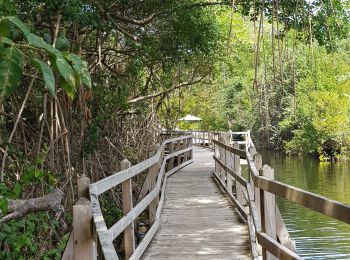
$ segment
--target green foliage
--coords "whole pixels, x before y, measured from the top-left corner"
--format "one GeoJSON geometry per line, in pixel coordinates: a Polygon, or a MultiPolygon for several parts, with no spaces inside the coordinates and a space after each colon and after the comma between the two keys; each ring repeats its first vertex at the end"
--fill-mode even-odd
{"type": "Polygon", "coordinates": [[[13,220],[5,224],[4,223],[0,224],[0,259],[61,259],[61,254],[68,240],[68,234],[63,237],[60,241],[56,241],[55,247],[49,250],[43,250],[44,247],[48,240],[56,240],[57,233],[56,233],[59,227],[59,222],[52,216],[45,213],[39,213],[35,214],[30,214],[19,220],[13,220]],[[51,233],[54,237],[50,237],[51,233]]]}
{"type": "Polygon", "coordinates": [[[20,83],[24,64],[25,50],[27,55],[31,58],[30,60],[41,72],[47,88],[51,95],[55,96],[55,80],[52,68],[43,61],[37,58],[38,53],[45,53],[50,59],[55,70],[59,73],[61,86],[69,97],[73,99],[77,89],[77,84],[76,80],[80,80],[87,87],[91,88],[92,84],[90,74],[87,68],[87,64],[78,56],[74,54],[63,55],[60,50],[68,50],[70,43],[65,37],[58,37],[57,41],[57,49],[51,46],[40,37],[30,32],[26,25],[20,21],[17,17],[11,16],[7,16],[0,19],[0,42],[2,45],[0,51],[1,58],[0,69],[0,80],[4,82],[0,89],[0,99],[4,99],[11,95],[16,89],[20,83]],[[6,37],[14,33],[11,25],[14,25],[16,29],[20,31],[26,39],[27,43],[15,43],[6,37]],[[37,51],[35,53],[26,51],[28,49],[37,51]]]}
{"type": "Polygon", "coordinates": [[[41,72],[47,88],[48,88],[49,93],[53,96],[55,96],[55,78],[53,73],[51,69],[47,64],[42,61],[38,59],[33,59],[33,62],[36,66],[41,72]]]}
{"type": "Polygon", "coordinates": [[[24,54],[20,50],[13,46],[5,48],[6,47],[0,47],[0,83],[1,81],[0,90],[0,100],[6,98],[12,94],[17,88],[20,83],[21,79],[24,62],[24,54]]]}

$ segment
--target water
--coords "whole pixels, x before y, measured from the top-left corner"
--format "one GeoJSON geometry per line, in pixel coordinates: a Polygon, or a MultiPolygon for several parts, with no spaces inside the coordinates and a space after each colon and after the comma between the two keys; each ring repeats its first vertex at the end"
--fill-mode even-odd
{"type": "MultiPolygon", "coordinates": [[[[298,254],[306,259],[350,259],[350,225],[346,224],[310,210],[283,199],[278,198],[277,201],[280,210],[292,238],[295,240],[298,254]]],[[[279,153],[261,150],[264,164],[268,164],[275,169],[275,179],[283,182],[327,197],[344,203],[350,205],[350,164],[342,162],[334,163],[323,163],[313,159],[302,157],[297,157],[287,156],[279,153]]]]}

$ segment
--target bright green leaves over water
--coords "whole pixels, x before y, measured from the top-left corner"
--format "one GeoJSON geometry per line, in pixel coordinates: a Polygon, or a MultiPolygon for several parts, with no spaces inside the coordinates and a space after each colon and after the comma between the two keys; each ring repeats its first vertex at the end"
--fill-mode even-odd
{"type": "MultiPolygon", "coordinates": [[[[78,86],[82,84],[90,88],[92,85],[90,74],[87,68],[87,64],[78,55],[72,54],[67,55],[47,43],[40,37],[30,32],[26,25],[17,18],[13,16],[0,18],[0,83],[0,99],[5,99],[13,93],[19,85],[21,80],[25,60],[24,52],[29,57],[29,61],[41,72],[44,83],[50,94],[55,96],[56,82],[52,68],[57,71],[60,76],[60,85],[68,96],[73,99],[78,86]],[[17,44],[10,40],[11,30],[19,30],[24,36],[26,43],[17,44]],[[50,60],[52,67],[50,67],[48,62],[38,59],[38,53],[43,54],[50,60]],[[29,49],[34,51],[26,52],[29,49]]],[[[59,48],[65,50],[68,48],[59,48]]],[[[65,42],[64,44],[70,44],[65,42]]]]}
{"type": "Polygon", "coordinates": [[[11,95],[15,91],[19,84],[21,79],[24,61],[24,54],[20,50],[12,46],[8,48],[1,48],[0,51],[0,99],[3,99],[11,95]]]}

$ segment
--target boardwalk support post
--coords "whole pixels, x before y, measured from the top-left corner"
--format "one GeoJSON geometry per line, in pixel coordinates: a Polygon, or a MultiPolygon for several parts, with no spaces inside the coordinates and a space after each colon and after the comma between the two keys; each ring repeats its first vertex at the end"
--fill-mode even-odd
{"type": "Polygon", "coordinates": [[[77,182],[78,190],[78,196],[79,200],[73,207],[73,232],[72,230],[73,238],[73,244],[74,260],[92,260],[94,251],[93,248],[92,219],[91,204],[89,200],[89,191],[90,179],[84,175],[79,178],[77,182]]]}
{"type": "MultiPolygon", "coordinates": [[[[241,184],[237,181],[236,182],[235,186],[236,188],[236,197],[238,201],[242,206],[244,201],[243,189],[241,184]]],[[[241,175],[241,169],[240,160],[240,156],[236,154],[234,156],[234,171],[237,175],[241,175]]],[[[233,146],[238,149],[239,149],[239,145],[236,141],[233,146]]]]}
{"type": "MultiPolygon", "coordinates": [[[[155,164],[149,168],[150,184],[150,189],[148,190],[152,190],[155,187],[157,179],[157,178],[164,155],[162,152],[161,156],[160,161],[155,164]]],[[[159,201],[159,196],[155,196],[157,197],[149,204],[149,217],[150,225],[151,225],[155,222],[156,218],[156,214],[157,208],[159,201]]],[[[158,149],[157,150],[159,149],[160,145],[157,145],[158,149]]]]}
{"type": "MultiPolygon", "coordinates": [[[[128,213],[133,209],[132,187],[132,183],[131,178],[122,183],[122,187],[123,211],[124,216],[128,213]]],[[[124,239],[125,255],[125,259],[129,259],[135,250],[135,242],[134,227],[134,223],[132,222],[124,231],[124,239]]],[[[124,159],[121,163],[121,170],[124,170],[130,167],[130,162],[126,159],[124,159]]]]}
{"type": "MultiPolygon", "coordinates": [[[[262,230],[270,237],[277,242],[276,221],[276,210],[275,195],[266,191],[260,190],[261,220],[262,226],[262,230]]],[[[269,165],[264,165],[258,174],[272,180],[274,179],[274,171],[269,165]]],[[[263,259],[270,260],[277,260],[277,258],[270,253],[263,249],[263,259]]]]}

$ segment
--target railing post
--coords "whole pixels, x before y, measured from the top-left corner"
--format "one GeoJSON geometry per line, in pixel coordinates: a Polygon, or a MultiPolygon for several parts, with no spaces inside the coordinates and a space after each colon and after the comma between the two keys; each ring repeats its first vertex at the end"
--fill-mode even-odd
{"type": "MultiPolygon", "coordinates": [[[[225,164],[232,169],[233,169],[234,165],[234,161],[233,156],[230,151],[226,150],[225,151],[225,164]]],[[[232,176],[230,174],[226,174],[226,183],[228,192],[232,195],[232,176]]]]}
{"type": "MultiPolygon", "coordinates": [[[[157,181],[158,175],[160,171],[161,166],[164,159],[164,150],[163,150],[160,155],[160,158],[158,162],[152,166],[151,166],[149,170],[150,178],[150,191],[151,191],[155,188],[157,181]]],[[[149,217],[150,225],[151,225],[155,222],[157,209],[159,202],[159,195],[158,193],[154,200],[150,202],[149,207],[149,217]]],[[[176,148],[175,150],[179,149],[178,148],[178,144],[176,148]]],[[[159,149],[158,147],[157,151],[159,149]]]]}
{"type": "MultiPolygon", "coordinates": [[[[123,214],[125,215],[131,211],[133,207],[132,188],[132,182],[130,178],[122,183],[122,198],[123,214]]],[[[134,226],[134,222],[132,222],[124,231],[124,239],[125,255],[125,259],[129,259],[135,250],[135,241],[134,226]]],[[[130,167],[130,162],[126,159],[124,159],[121,163],[121,170],[124,170],[130,167]]]]}
{"type": "MultiPolygon", "coordinates": [[[[244,198],[243,189],[242,185],[241,185],[237,180],[235,184],[236,190],[236,197],[238,201],[242,206],[243,204],[244,198]]],[[[240,156],[236,154],[234,156],[234,171],[237,175],[241,175],[241,169],[240,160],[240,156]]],[[[236,142],[233,144],[234,148],[235,148],[239,149],[239,145],[238,142],[236,142]]]]}
{"type": "MultiPolygon", "coordinates": [[[[169,171],[173,169],[174,167],[174,157],[173,157],[169,159],[167,166],[167,171],[169,171]]],[[[174,151],[174,145],[172,141],[170,144],[169,142],[169,154],[172,154],[174,151]]]]}
{"type": "MultiPolygon", "coordinates": [[[[262,231],[264,232],[273,239],[277,241],[276,224],[276,210],[275,195],[266,191],[260,190],[261,220],[262,231]]],[[[274,171],[269,165],[264,165],[260,171],[260,175],[265,177],[269,179],[274,179],[274,171]]],[[[263,259],[272,260],[277,260],[277,258],[268,252],[263,248],[263,259]]]]}
{"type": "Polygon", "coordinates": [[[94,254],[93,246],[92,217],[91,204],[89,200],[89,191],[90,179],[84,175],[79,178],[77,182],[78,186],[78,197],[79,199],[76,204],[73,205],[73,232],[72,230],[73,238],[73,244],[74,260],[89,260],[93,259],[93,252],[94,254]]]}
{"type": "MultiPolygon", "coordinates": [[[[189,142],[190,142],[189,145],[189,147],[193,147],[193,140],[194,141],[192,137],[189,142]]],[[[192,148],[190,152],[190,158],[188,159],[193,159],[193,148],[192,148]]]]}
{"type": "MultiPolygon", "coordinates": [[[[225,163],[225,149],[223,147],[219,146],[219,157],[221,162],[225,163]]],[[[220,179],[221,179],[224,184],[225,182],[226,176],[226,172],[224,168],[222,167],[218,168],[220,169],[220,179]]],[[[220,135],[219,140],[222,143],[224,143],[224,139],[222,135],[221,137],[220,135]]]]}

